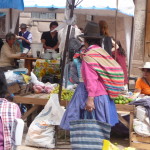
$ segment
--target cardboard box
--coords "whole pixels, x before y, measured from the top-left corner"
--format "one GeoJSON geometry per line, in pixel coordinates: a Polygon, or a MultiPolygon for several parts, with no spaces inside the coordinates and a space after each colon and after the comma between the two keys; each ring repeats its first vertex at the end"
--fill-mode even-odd
{"type": "Polygon", "coordinates": [[[8,91],[12,94],[16,94],[20,92],[20,87],[18,83],[10,83],[12,84],[8,84],[8,91]]]}

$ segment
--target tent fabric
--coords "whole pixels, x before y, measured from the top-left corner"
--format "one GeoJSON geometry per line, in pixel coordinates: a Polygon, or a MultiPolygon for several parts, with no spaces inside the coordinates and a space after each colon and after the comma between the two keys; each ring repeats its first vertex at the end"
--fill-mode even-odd
{"type": "Polygon", "coordinates": [[[24,10],[24,4],[23,0],[1,0],[0,5],[0,9],[5,9],[9,8],[21,10],[24,10]]]}
{"type": "MultiPolygon", "coordinates": [[[[76,9],[101,9],[112,10],[116,10],[116,6],[117,0],[83,0],[77,7],[76,9]]],[[[24,3],[25,7],[29,7],[46,8],[65,8],[66,6],[66,0],[24,0],[24,3]]],[[[133,0],[118,0],[118,11],[122,13],[130,16],[134,16],[134,10],[135,8],[133,0]]],[[[76,1],[77,3],[77,0],[76,1]]]]}
{"type": "Polygon", "coordinates": [[[6,15],[6,13],[0,12],[0,17],[2,17],[6,15]]]}

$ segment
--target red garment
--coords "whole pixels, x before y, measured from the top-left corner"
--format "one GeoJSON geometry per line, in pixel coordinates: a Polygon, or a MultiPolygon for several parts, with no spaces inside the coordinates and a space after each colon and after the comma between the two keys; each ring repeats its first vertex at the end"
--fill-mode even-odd
{"type": "MultiPolygon", "coordinates": [[[[117,53],[116,60],[118,63],[118,65],[119,63],[122,68],[124,73],[124,84],[128,84],[128,75],[127,70],[126,57],[124,55],[120,55],[117,49],[117,53]]],[[[115,60],[115,51],[112,52],[112,56],[115,60]]]]}

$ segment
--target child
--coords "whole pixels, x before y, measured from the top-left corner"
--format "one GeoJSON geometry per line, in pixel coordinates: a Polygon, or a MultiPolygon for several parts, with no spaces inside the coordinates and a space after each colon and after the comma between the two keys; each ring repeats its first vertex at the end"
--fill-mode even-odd
{"type": "Polygon", "coordinates": [[[0,150],[7,150],[11,149],[13,145],[12,146],[11,137],[11,128],[13,124],[15,118],[20,118],[21,116],[20,110],[17,104],[10,102],[6,99],[5,100],[5,96],[7,93],[7,86],[5,77],[3,72],[0,72],[0,86],[1,84],[0,89],[0,150]]]}

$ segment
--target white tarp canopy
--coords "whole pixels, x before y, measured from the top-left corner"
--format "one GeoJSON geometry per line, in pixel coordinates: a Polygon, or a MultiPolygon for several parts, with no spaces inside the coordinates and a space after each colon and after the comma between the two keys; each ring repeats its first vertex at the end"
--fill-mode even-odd
{"type": "MultiPolygon", "coordinates": [[[[75,14],[80,14],[98,16],[108,16],[115,17],[117,8],[118,8],[118,14],[116,15],[119,17],[124,17],[125,21],[124,20],[125,26],[125,31],[126,35],[125,36],[126,40],[126,44],[128,61],[129,61],[129,56],[131,41],[130,42],[131,38],[132,22],[132,17],[134,16],[134,12],[135,6],[133,0],[75,0],[75,3],[82,2],[75,8],[74,13],[75,14]],[[118,7],[117,6],[117,1],[118,3],[118,7]]],[[[25,11],[29,9],[31,10],[29,11],[35,11],[35,13],[37,9],[33,9],[36,8],[52,8],[54,9],[50,9],[56,13],[62,11],[60,12],[64,12],[64,10],[66,7],[66,2],[71,1],[69,0],[24,0],[25,11]],[[33,6],[34,8],[32,8],[33,6]]]]}
{"type": "MultiPolygon", "coordinates": [[[[117,1],[118,1],[118,11],[122,13],[130,16],[134,16],[134,10],[135,6],[134,5],[133,0],[87,0],[83,0],[77,7],[75,12],[78,13],[78,12],[81,13],[81,11],[78,11],[84,9],[85,11],[83,12],[88,12],[89,9],[95,10],[97,12],[96,10],[102,9],[103,10],[110,10],[111,12],[117,9],[117,1]]],[[[66,8],[66,0],[24,0],[24,6],[27,7],[47,8],[57,8],[62,9],[66,8]]],[[[76,0],[75,2],[77,3],[78,1],[80,2],[81,0],[76,0]]],[[[92,13],[91,15],[93,15],[92,13]]]]}

